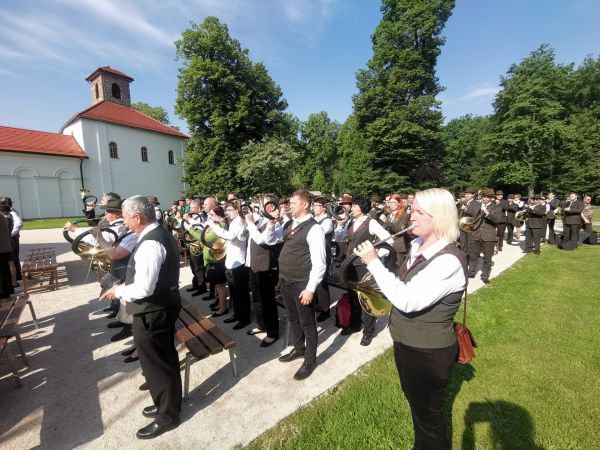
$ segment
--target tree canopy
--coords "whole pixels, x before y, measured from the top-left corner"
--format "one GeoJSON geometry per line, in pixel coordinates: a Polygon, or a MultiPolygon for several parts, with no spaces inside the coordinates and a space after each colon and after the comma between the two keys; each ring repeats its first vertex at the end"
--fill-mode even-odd
{"type": "Polygon", "coordinates": [[[144,102],[137,102],[130,105],[135,109],[140,112],[147,115],[164,124],[170,125],[168,114],[165,109],[159,106],[157,107],[153,107],[148,104],[144,102]]]}

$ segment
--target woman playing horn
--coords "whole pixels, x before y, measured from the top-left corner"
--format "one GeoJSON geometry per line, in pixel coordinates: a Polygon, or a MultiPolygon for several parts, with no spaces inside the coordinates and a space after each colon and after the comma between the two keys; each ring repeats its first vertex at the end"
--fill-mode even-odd
{"type": "Polygon", "coordinates": [[[394,341],[394,356],[402,387],[411,409],[415,434],[414,448],[448,448],[442,415],[443,396],[458,352],[458,348],[453,326],[455,314],[466,286],[466,257],[453,243],[459,236],[457,212],[453,196],[444,189],[429,189],[417,193],[412,209],[411,222],[414,226],[412,233],[418,237],[411,242],[409,254],[401,265],[399,276],[387,270],[378,258],[372,242],[366,241],[353,251],[363,259],[383,293],[394,305],[390,318],[390,332],[394,341]]]}

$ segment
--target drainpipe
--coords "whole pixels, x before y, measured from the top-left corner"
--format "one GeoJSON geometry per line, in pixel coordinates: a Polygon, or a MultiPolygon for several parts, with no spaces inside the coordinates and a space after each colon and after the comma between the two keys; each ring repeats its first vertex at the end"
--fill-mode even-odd
{"type": "Polygon", "coordinates": [[[84,184],[84,180],[82,166],[84,159],[83,157],[80,157],[80,173],[81,187],[82,191],[85,187],[84,184]]]}

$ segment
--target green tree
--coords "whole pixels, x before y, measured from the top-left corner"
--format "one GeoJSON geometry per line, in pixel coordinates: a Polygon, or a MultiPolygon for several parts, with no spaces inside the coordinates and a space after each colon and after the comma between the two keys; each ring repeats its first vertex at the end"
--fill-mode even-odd
{"type": "Polygon", "coordinates": [[[482,143],[483,139],[490,131],[490,117],[475,117],[468,115],[452,120],[442,128],[442,137],[444,144],[444,154],[441,166],[442,174],[442,184],[454,192],[459,192],[470,186],[480,186],[488,183],[481,184],[480,178],[486,178],[485,173],[488,164],[480,158],[483,150],[482,143]]]}
{"type": "Polygon", "coordinates": [[[489,163],[487,174],[488,184],[495,182],[526,188],[530,196],[536,190],[554,189],[558,172],[555,164],[569,137],[565,121],[567,110],[564,105],[566,101],[569,76],[572,69],[571,65],[565,66],[555,64],[554,52],[546,45],[542,45],[519,63],[510,67],[506,76],[501,78],[502,90],[498,93],[494,102],[494,131],[487,137],[485,158],[489,163]]]}
{"type": "Polygon", "coordinates": [[[140,112],[166,125],[170,125],[168,115],[164,108],[160,107],[153,107],[148,104],[144,102],[137,102],[130,105],[135,109],[140,112]]]}
{"type": "Polygon", "coordinates": [[[354,108],[359,128],[363,133],[373,156],[373,165],[381,174],[380,191],[388,190],[389,184],[395,185],[395,189],[407,189],[411,187],[425,187],[437,182],[438,174],[437,163],[441,156],[440,128],[442,120],[439,103],[434,97],[442,91],[435,76],[435,64],[445,39],[441,36],[441,32],[455,4],[454,0],[383,0],[381,8],[383,16],[372,37],[373,55],[366,67],[357,73],[358,94],[354,96],[354,108]]]}
{"type": "Polygon", "coordinates": [[[300,178],[302,187],[325,192],[331,191],[333,187],[333,181],[332,176],[335,166],[337,158],[337,152],[336,141],[339,125],[336,121],[332,121],[324,111],[316,114],[312,114],[300,125],[300,146],[302,153],[302,165],[300,169],[300,178]]]}
{"type": "MultiPolygon", "coordinates": [[[[370,151],[366,140],[358,128],[356,117],[352,114],[340,127],[337,136],[336,145],[338,153],[338,161],[333,173],[333,182],[332,191],[340,195],[344,190],[349,190],[355,195],[367,196],[374,193],[379,193],[381,182],[379,175],[373,167],[373,156],[370,151]]],[[[382,191],[392,192],[392,188],[382,191]]]]}
{"type": "Polygon", "coordinates": [[[178,93],[175,109],[176,113],[186,120],[191,134],[186,153],[184,181],[190,184],[192,191],[219,192],[243,188],[237,171],[240,149],[251,141],[260,142],[265,136],[278,135],[289,138],[290,117],[283,113],[287,106],[280,89],[269,76],[263,63],[253,63],[248,56],[248,49],[242,49],[240,42],[229,35],[228,28],[215,17],[207,17],[200,25],[194,24],[182,33],[182,38],[175,43],[177,58],[183,62],[179,70],[178,93]]]}
{"type": "Polygon", "coordinates": [[[283,194],[291,191],[291,179],[299,157],[290,144],[272,136],[259,142],[251,141],[242,148],[241,157],[237,171],[247,194],[264,193],[271,192],[283,194]]]}

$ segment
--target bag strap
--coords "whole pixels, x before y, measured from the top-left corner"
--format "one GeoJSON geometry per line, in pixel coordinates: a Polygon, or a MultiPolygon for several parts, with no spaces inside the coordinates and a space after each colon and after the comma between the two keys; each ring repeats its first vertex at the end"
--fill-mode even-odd
{"type": "Polygon", "coordinates": [[[464,299],[463,319],[463,324],[466,328],[467,312],[467,295],[468,281],[468,277],[467,280],[467,285],[465,286],[464,299]]]}
{"type": "Polygon", "coordinates": [[[466,284],[465,285],[464,297],[463,320],[463,324],[466,328],[467,312],[467,296],[468,284],[469,280],[467,267],[466,263],[466,259],[458,256],[458,248],[449,245],[440,251],[439,254],[451,254],[455,256],[459,259],[465,275],[466,284]]]}

